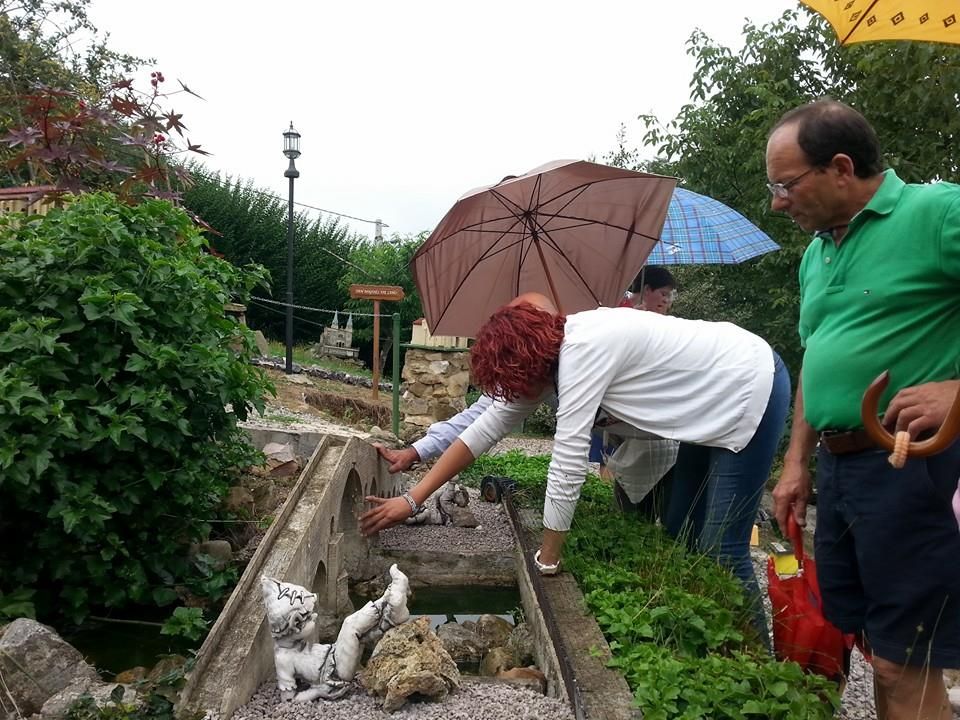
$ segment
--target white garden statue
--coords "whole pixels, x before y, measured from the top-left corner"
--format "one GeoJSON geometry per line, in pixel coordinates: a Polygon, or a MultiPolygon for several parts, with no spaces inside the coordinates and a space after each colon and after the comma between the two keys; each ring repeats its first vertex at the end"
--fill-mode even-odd
{"type": "Polygon", "coordinates": [[[386,631],[407,621],[410,616],[407,606],[409,583],[407,576],[393,564],[390,569],[391,582],[381,597],[348,616],[343,623],[335,644],[321,644],[310,641],[315,629],[317,595],[300,586],[261,576],[261,586],[270,629],[274,642],[274,653],[278,686],[283,701],[306,702],[320,698],[337,699],[346,694],[357,670],[364,644],[378,641],[386,631]],[[297,676],[310,684],[309,688],[297,693],[297,676]]]}

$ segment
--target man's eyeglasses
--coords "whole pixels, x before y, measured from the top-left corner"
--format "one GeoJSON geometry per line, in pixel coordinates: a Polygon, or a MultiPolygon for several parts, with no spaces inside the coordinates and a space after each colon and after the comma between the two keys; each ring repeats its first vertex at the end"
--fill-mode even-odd
{"type": "Polygon", "coordinates": [[[767,183],[766,186],[772,196],[781,199],[786,199],[789,197],[791,188],[795,186],[801,180],[807,175],[817,168],[811,168],[801,174],[786,182],[778,183],[767,183]]]}

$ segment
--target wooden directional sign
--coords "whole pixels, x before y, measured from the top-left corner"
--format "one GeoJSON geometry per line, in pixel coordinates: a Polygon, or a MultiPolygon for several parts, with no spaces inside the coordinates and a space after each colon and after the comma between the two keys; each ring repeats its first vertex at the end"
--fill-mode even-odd
{"type": "Polygon", "coordinates": [[[402,287],[397,286],[352,284],[349,289],[351,299],[363,299],[379,301],[401,301],[404,297],[404,292],[402,287]]]}

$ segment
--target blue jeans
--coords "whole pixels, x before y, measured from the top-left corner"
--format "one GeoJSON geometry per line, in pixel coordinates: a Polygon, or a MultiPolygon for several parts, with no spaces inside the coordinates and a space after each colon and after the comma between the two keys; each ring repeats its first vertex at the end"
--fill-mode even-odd
{"type": "Polygon", "coordinates": [[[765,644],[770,644],[762,602],[749,551],[749,543],[763,491],[784,430],[791,394],[789,374],[780,357],[774,352],[775,373],[769,401],[753,438],[739,453],[720,448],[682,444],[674,470],[674,478],[664,522],[667,532],[674,537],[684,539],[690,547],[716,558],[720,563],[729,568],[744,586],[754,617],[753,623],[765,644]]]}

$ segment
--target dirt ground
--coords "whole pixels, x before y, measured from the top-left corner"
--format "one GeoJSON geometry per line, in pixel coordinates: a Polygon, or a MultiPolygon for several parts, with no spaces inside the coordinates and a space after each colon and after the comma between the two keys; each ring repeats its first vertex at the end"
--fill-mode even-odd
{"type": "Polygon", "coordinates": [[[389,391],[380,390],[375,401],[372,389],[348,384],[304,374],[288,375],[281,370],[263,367],[276,388],[277,394],[266,398],[268,407],[278,412],[291,411],[298,414],[311,415],[368,429],[374,425],[388,429],[391,423],[392,395],[389,391]]]}

